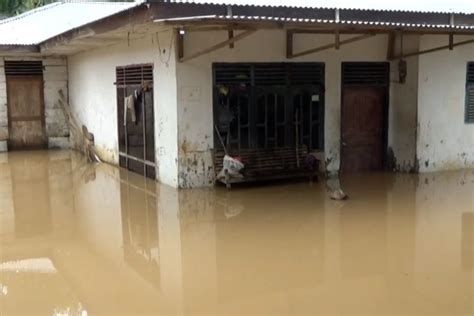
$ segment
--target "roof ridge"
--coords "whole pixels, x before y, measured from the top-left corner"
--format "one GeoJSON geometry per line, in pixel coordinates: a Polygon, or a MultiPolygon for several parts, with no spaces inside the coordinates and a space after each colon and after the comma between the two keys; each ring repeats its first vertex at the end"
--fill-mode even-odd
{"type": "Polygon", "coordinates": [[[63,0],[60,2],[63,2],[65,4],[71,3],[78,4],[95,4],[114,5],[126,5],[133,4],[139,2],[143,2],[142,0],[138,1],[106,1],[104,0],[100,1],[80,0],[63,0]]]}
{"type": "Polygon", "coordinates": [[[118,2],[74,1],[62,0],[26,12],[17,16],[12,17],[0,22],[0,46],[5,45],[36,45],[60,34],[64,33],[73,29],[77,29],[91,23],[134,8],[143,5],[143,0],[132,2],[118,2]],[[44,27],[41,23],[45,23],[44,27]]]}
{"type": "Polygon", "coordinates": [[[99,1],[77,0],[62,0],[56,1],[27,11],[15,16],[0,20],[0,25],[12,22],[43,11],[47,10],[60,5],[69,4],[67,3],[84,4],[119,5],[131,5],[138,2],[143,2],[143,0],[131,2],[129,1],[99,1]]]}

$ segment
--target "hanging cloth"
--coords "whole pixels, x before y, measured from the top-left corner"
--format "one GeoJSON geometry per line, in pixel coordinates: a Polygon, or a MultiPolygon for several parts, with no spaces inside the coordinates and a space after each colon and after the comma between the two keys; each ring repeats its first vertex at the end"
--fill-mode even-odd
{"type": "Polygon", "coordinates": [[[130,95],[124,98],[124,124],[126,127],[127,123],[127,112],[130,111],[131,119],[131,120],[134,124],[136,121],[135,99],[135,97],[134,95],[130,95]]]}

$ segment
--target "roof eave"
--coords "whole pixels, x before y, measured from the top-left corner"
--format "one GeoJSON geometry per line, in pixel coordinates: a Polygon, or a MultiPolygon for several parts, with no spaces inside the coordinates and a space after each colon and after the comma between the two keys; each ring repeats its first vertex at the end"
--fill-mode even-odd
{"type": "Polygon", "coordinates": [[[40,53],[40,49],[39,45],[1,45],[0,43],[0,54],[4,54],[6,53],[10,54],[15,53],[15,54],[30,53],[40,53]]]}
{"type": "Polygon", "coordinates": [[[223,29],[277,29],[296,30],[302,33],[307,32],[312,33],[319,32],[324,33],[328,32],[332,33],[337,30],[343,33],[362,33],[366,32],[373,33],[388,33],[396,31],[402,31],[407,33],[432,34],[474,35],[474,27],[457,27],[429,25],[408,25],[389,23],[359,23],[356,21],[343,21],[339,22],[333,21],[296,21],[281,19],[233,19],[221,18],[213,16],[198,16],[194,17],[182,18],[158,19],[154,20],[155,23],[191,30],[206,27],[220,27],[223,29]]]}
{"type": "Polygon", "coordinates": [[[103,33],[116,29],[122,26],[132,19],[137,17],[152,20],[151,16],[147,16],[148,6],[145,2],[141,4],[95,21],[75,28],[62,33],[41,42],[38,45],[40,52],[45,53],[54,48],[61,45],[65,45],[78,37],[85,37],[103,33]]]}

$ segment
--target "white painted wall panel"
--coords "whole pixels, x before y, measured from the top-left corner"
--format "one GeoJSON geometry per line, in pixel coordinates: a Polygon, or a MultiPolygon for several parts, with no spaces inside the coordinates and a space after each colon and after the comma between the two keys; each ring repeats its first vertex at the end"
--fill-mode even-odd
{"type": "Polygon", "coordinates": [[[79,124],[85,124],[94,135],[98,151],[101,157],[107,161],[116,164],[118,163],[117,108],[115,79],[115,67],[134,64],[149,63],[154,63],[154,93],[156,161],[159,169],[157,177],[161,182],[173,186],[177,186],[177,129],[176,82],[174,49],[169,50],[170,41],[174,39],[171,30],[164,30],[157,34],[151,33],[145,38],[79,54],[69,57],[68,63],[70,95],[70,102],[79,124]],[[157,35],[164,52],[160,57],[158,47],[157,35]]]}
{"type": "Polygon", "coordinates": [[[69,137],[69,129],[67,121],[63,111],[58,102],[59,98],[59,90],[62,90],[66,97],[68,96],[68,77],[66,61],[64,58],[48,58],[43,60],[44,70],[43,76],[44,78],[44,91],[45,113],[46,132],[51,144],[54,138],[63,137],[69,137]]]}
{"type": "MultiPolygon", "coordinates": [[[[405,59],[407,63],[407,75],[405,83],[399,83],[398,60],[391,62],[391,83],[390,96],[389,119],[389,126],[388,145],[393,151],[393,170],[405,172],[415,171],[416,167],[416,121],[418,97],[418,56],[405,59]]],[[[419,36],[407,36],[405,35],[403,39],[403,46],[404,52],[410,52],[417,51],[419,46],[419,36]]],[[[395,54],[400,54],[400,38],[396,37],[395,54]]]]}
{"type": "MultiPolygon", "coordinates": [[[[465,95],[467,62],[474,61],[474,44],[456,47],[451,51],[445,50],[419,56],[418,124],[417,155],[419,160],[421,172],[436,171],[474,167],[474,124],[466,124],[464,120],[465,108],[465,95]]],[[[422,36],[420,42],[420,49],[426,49],[446,45],[447,41],[446,36],[422,36]]],[[[460,41],[469,38],[456,37],[454,41],[460,41]]]]}

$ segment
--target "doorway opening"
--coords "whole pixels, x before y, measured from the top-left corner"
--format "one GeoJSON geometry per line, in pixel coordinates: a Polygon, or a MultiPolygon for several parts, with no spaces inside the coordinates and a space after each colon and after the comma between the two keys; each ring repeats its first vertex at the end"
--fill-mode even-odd
{"type": "Polygon", "coordinates": [[[125,66],[116,68],[117,107],[118,136],[119,144],[119,165],[124,168],[155,180],[156,174],[155,153],[153,91],[153,64],[137,65],[125,66]]]}
{"type": "Polygon", "coordinates": [[[341,120],[341,173],[349,173],[371,171],[384,169],[386,163],[385,155],[387,144],[388,116],[389,84],[389,63],[383,62],[348,62],[342,64],[342,91],[341,120]]]}

